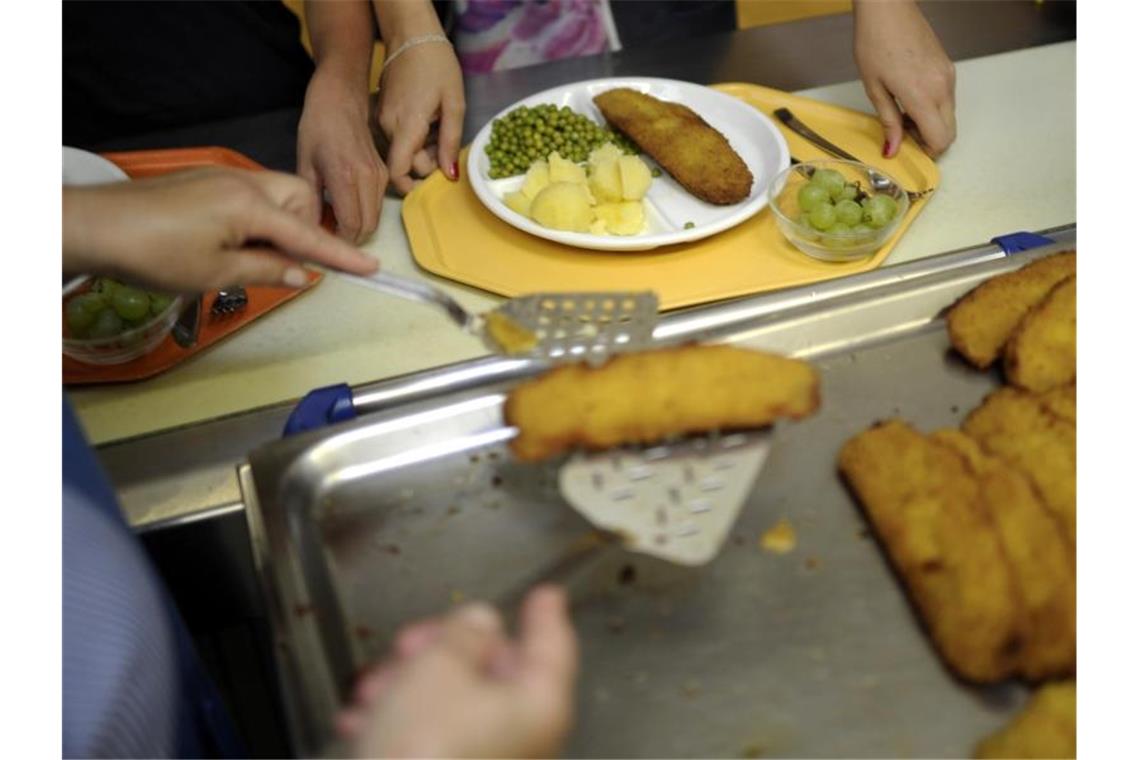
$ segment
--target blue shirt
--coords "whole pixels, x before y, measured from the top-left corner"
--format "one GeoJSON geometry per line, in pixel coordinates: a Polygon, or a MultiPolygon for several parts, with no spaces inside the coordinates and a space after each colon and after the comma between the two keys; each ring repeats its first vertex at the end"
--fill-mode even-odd
{"type": "Polygon", "coordinates": [[[142,547],[121,514],[114,491],[81,432],[70,406],[63,400],[63,757],[177,757],[240,756],[244,753],[216,691],[203,672],[182,621],[142,547]]]}

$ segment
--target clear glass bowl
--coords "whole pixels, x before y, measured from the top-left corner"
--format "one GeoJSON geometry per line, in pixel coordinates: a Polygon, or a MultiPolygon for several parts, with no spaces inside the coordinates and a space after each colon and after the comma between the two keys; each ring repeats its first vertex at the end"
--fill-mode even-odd
{"type": "MultiPolygon", "coordinates": [[[[801,212],[798,197],[800,188],[809,182],[812,174],[817,170],[832,169],[843,175],[845,181],[857,183],[862,191],[872,193],[869,171],[873,168],[861,163],[841,160],[817,160],[793,165],[776,176],[769,187],[770,204],[781,232],[797,249],[814,258],[826,261],[843,262],[861,259],[873,254],[895,233],[909,209],[909,198],[904,191],[894,196],[898,209],[892,220],[882,227],[869,233],[843,232],[833,233],[816,230],[806,222],[798,222],[801,212]]],[[[889,177],[896,187],[902,187],[898,180],[875,168],[876,173],[889,177]]]]}
{"type": "MultiPolygon", "coordinates": [[[[125,363],[153,351],[164,341],[176,322],[184,301],[181,296],[175,296],[163,311],[137,327],[113,337],[89,339],[69,337],[65,321],[62,351],[65,355],[83,363],[97,365],[109,365],[125,363]]],[[[68,292],[63,299],[63,303],[87,291],[93,281],[89,280],[86,284],[68,292]]]]}

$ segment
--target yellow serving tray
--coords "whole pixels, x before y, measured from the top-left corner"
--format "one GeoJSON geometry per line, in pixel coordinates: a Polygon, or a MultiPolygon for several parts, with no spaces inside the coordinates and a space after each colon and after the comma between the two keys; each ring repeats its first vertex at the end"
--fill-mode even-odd
{"type": "MultiPolygon", "coordinates": [[[[931,196],[913,202],[897,233],[874,255],[858,262],[832,263],[818,261],[798,251],[783,238],[768,207],[736,227],[700,241],[637,252],[602,252],[571,247],[535,237],[503,222],[483,207],[465,177],[451,183],[437,171],[406,197],[402,214],[414,259],[423,268],[442,277],[510,297],[541,291],[654,290],[666,310],[822,281],[874,269],[882,263],[931,196]]],[[[893,159],[881,158],[882,131],[874,116],[756,85],[733,83],[712,86],[747,103],[768,115],[784,105],[821,135],[866,162],[893,175],[910,191],[938,187],[939,169],[912,139],[906,138],[893,159]]],[[[781,125],[793,156],[803,161],[827,157],[819,150],[781,125]]]]}

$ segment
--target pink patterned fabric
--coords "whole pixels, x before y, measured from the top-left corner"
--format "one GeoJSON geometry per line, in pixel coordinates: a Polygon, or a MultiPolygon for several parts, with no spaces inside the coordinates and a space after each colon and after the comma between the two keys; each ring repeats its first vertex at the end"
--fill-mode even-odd
{"type": "Polygon", "coordinates": [[[609,14],[604,0],[458,0],[455,42],[460,62],[466,73],[480,73],[520,67],[559,59],[599,54],[612,48],[605,21],[609,14]]]}

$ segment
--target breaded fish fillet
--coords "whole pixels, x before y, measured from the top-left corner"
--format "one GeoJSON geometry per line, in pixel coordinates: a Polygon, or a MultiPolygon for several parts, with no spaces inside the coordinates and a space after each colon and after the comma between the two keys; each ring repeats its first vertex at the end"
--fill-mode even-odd
{"type": "Polygon", "coordinates": [[[1066,540],[1058,525],[1049,514],[1027,478],[1021,471],[983,452],[978,444],[959,430],[943,430],[931,434],[930,439],[960,453],[979,483],[983,502],[997,531],[1026,615],[1027,629],[1025,644],[1018,658],[1018,672],[1030,680],[1073,675],[1076,667],[1076,595],[1075,570],[1066,540]]]}
{"type": "Polygon", "coordinates": [[[1061,527],[1071,548],[1075,551],[1076,541],[1076,428],[1074,424],[1052,413],[1039,396],[1005,386],[990,394],[981,405],[967,416],[961,428],[988,452],[1019,468],[1028,476],[1045,505],[1061,527]]]}
{"type": "Polygon", "coordinates": [[[978,483],[961,455],[948,447],[932,441],[901,421],[891,420],[861,433],[843,445],[839,457],[840,470],[855,492],[929,630],[939,652],[951,668],[967,680],[994,683],[1015,673],[1026,634],[1025,619],[1012,573],[997,534],[987,515],[978,483]]]}
{"type": "Polygon", "coordinates": [[[1076,272],[1076,252],[1064,252],[1038,260],[1019,270],[994,277],[975,288],[958,301],[948,312],[947,323],[950,341],[957,351],[978,368],[987,368],[1000,354],[1004,346],[1022,319],[1055,285],[1076,272]]]}
{"type": "Polygon", "coordinates": [[[1052,414],[1075,425],[1077,420],[1077,410],[1076,383],[1058,386],[1040,394],[1037,397],[1041,404],[1052,414]]]}
{"type": "Polygon", "coordinates": [[[505,420],[520,430],[511,447],[520,460],[541,460],[577,446],[600,450],[622,444],[655,443],[669,436],[714,430],[744,429],[765,426],[782,417],[797,419],[813,413],[819,405],[819,380],[817,371],[808,363],[771,354],[727,346],[690,346],[618,355],[597,369],[584,364],[561,366],[512,390],[505,405],[505,420]]]}
{"type": "Polygon", "coordinates": [[[1061,281],[1024,317],[1005,346],[1004,355],[1004,369],[1007,380],[1018,387],[1033,391],[1045,391],[1054,387],[1070,383],[1076,378],[1077,304],[1077,288],[1076,275],[1061,281]]]}
{"type": "Polygon", "coordinates": [[[596,95],[593,100],[608,121],[632,140],[693,195],[712,204],[727,205],[738,203],[750,195],[754,176],[722,134],[708,124],[694,112],[682,104],[664,101],[629,88],[618,88],[596,95]]]}
{"type": "Polygon", "coordinates": [[[1036,691],[1026,706],[1008,725],[979,743],[975,750],[975,758],[1076,758],[1077,739],[1076,715],[1077,709],[1076,682],[1070,680],[1045,685],[1036,691]]]}

